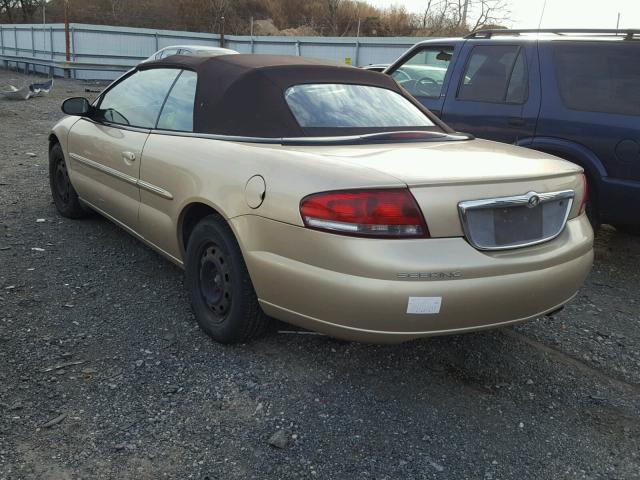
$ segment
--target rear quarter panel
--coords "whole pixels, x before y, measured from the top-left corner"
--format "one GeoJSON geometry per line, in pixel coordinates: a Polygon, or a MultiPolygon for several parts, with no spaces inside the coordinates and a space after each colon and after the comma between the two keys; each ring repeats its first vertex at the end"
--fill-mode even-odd
{"type": "Polygon", "coordinates": [[[141,189],[140,215],[141,234],[148,240],[169,254],[179,259],[184,258],[180,238],[181,219],[185,208],[194,203],[202,203],[210,206],[227,219],[245,215],[256,215],[295,225],[303,225],[299,210],[299,201],[308,194],[330,190],[369,187],[396,187],[404,184],[392,177],[374,170],[347,164],[338,160],[318,160],[317,156],[307,153],[286,150],[278,145],[240,143],[203,138],[151,134],[144,148],[140,176],[141,180],[162,188],[171,194],[171,200],[141,189]],[[245,196],[245,186],[253,175],[260,175],[265,179],[266,189],[263,205],[256,209],[249,208],[245,196]]]}

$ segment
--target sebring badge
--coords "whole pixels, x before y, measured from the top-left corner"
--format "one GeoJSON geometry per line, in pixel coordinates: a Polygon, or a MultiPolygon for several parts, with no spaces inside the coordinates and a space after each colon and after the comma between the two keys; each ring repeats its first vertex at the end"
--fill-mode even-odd
{"type": "Polygon", "coordinates": [[[531,194],[528,200],[527,205],[528,208],[533,208],[539,205],[540,203],[540,198],[537,194],[533,193],[534,194],[531,194]]]}
{"type": "Polygon", "coordinates": [[[402,272],[397,274],[397,278],[410,279],[435,280],[450,280],[462,278],[463,274],[461,271],[450,271],[448,272],[402,272]]]}

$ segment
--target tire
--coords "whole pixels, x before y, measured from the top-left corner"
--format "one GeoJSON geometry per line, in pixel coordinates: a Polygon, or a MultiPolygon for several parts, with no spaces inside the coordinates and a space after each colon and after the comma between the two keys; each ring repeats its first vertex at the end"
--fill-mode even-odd
{"type": "Polygon", "coordinates": [[[640,225],[625,225],[617,224],[613,226],[619,231],[633,236],[640,236],[640,225]]]}
{"type": "Polygon", "coordinates": [[[585,208],[585,212],[591,224],[594,234],[598,232],[601,226],[601,222],[597,192],[595,190],[594,183],[591,176],[587,174],[587,183],[589,187],[589,197],[587,201],[585,208]]]}
{"type": "Polygon", "coordinates": [[[209,215],[197,224],[190,236],[186,254],[186,282],[194,314],[198,323],[203,330],[216,341],[225,344],[245,342],[263,334],[271,322],[261,309],[240,249],[233,232],[223,219],[216,215],[209,215]]]}
{"type": "Polygon", "coordinates": [[[77,194],[70,181],[64,156],[61,145],[57,143],[50,149],[49,156],[49,176],[51,193],[56,207],[60,214],[65,217],[76,219],[85,217],[88,213],[80,202],[77,194]]]}

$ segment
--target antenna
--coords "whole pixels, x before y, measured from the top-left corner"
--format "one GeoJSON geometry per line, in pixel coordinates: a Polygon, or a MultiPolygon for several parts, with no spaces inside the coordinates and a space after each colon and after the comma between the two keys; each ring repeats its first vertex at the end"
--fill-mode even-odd
{"type": "Polygon", "coordinates": [[[546,6],[547,2],[547,0],[544,0],[543,6],[542,9],[540,16],[538,25],[538,29],[540,29],[542,22],[546,6]]]}

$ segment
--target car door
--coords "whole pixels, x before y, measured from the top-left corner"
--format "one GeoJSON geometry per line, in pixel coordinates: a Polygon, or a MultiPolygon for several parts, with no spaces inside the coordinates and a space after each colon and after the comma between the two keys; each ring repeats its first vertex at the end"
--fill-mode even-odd
{"type": "Polygon", "coordinates": [[[453,128],[459,131],[471,133],[478,137],[508,143],[524,143],[534,135],[540,106],[539,68],[536,42],[511,43],[480,41],[467,41],[461,51],[461,61],[455,67],[453,75],[454,82],[451,86],[443,107],[442,119],[453,128]]]}
{"type": "Polygon", "coordinates": [[[420,46],[407,54],[395,64],[386,72],[413,96],[435,114],[440,117],[453,66],[457,56],[457,49],[456,44],[444,44],[437,44],[420,46]]]}
{"type": "Polygon", "coordinates": [[[94,207],[132,230],[137,230],[140,197],[138,183],[143,149],[151,129],[155,127],[162,105],[179,72],[175,69],[150,69],[133,72],[112,86],[97,100],[95,113],[91,117],[83,118],[74,124],[69,133],[68,149],[71,162],[72,180],[80,197],[94,207]]]}
{"type": "MultiPolygon", "coordinates": [[[[196,71],[183,70],[170,91],[159,116],[156,129],[152,131],[145,146],[145,153],[140,172],[140,232],[143,237],[166,254],[175,258],[180,256],[176,232],[177,219],[184,201],[185,186],[193,185],[193,178],[185,168],[184,154],[189,144],[193,139],[188,136],[193,130],[193,121],[197,79],[196,71]]],[[[211,181],[209,178],[201,181],[211,181]]]]}

